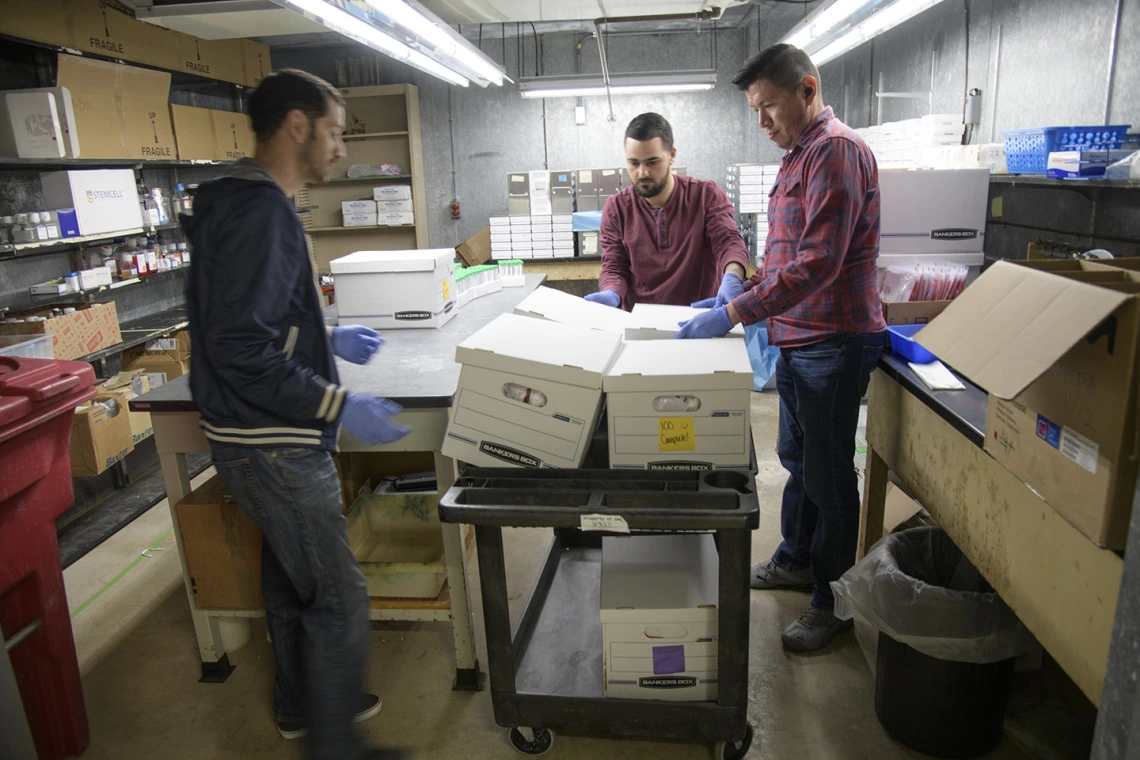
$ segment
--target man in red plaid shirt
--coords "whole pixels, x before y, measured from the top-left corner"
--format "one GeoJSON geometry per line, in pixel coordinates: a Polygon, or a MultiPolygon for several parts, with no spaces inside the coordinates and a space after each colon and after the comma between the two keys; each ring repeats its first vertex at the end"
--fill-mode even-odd
{"type": "Polygon", "coordinates": [[[835,618],[830,584],[854,564],[860,513],[857,477],[853,462],[860,403],[882,349],[885,329],[876,282],[880,221],[880,200],[876,162],[868,146],[823,103],[818,70],[804,51],[780,43],[751,58],[732,81],[744,91],[769,139],[786,151],[768,204],[769,232],[763,266],[745,285],[745,293],[684,324],[677,338],[703,338],[724,335],[736,324],[767,323],[769,343],[781,349],[775,372],[780,400],[779,456],[789,475],[782,500],[782,543],[769,561],[752,568],[751,585],[755,589],[804,588],[814,592],[808,610],[785,630],[782,640],[787,649],[817,651],[852,624],[835,618]]]}

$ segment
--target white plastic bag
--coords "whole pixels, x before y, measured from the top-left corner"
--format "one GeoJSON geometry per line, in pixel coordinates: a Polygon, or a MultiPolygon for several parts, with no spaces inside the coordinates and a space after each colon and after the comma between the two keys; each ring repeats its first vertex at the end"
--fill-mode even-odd
{"type": "Polygon", "coordinates": [[[1109,165],[1106,170],[1105,179],[1140,179],[1140,151],[1136,151],[1126,158],[1109,165]]]}
{"type": "Polygon", "coordinates": [[[1031,634],[940,528],[924,527],[893,534],[877,542],[865,557],[831,585],[835,598],[834,614],[844,620],[859,615],[875,628],[925,654],[943,660],[987,664],[1017,657],[1039,646],[1031,634]]]}

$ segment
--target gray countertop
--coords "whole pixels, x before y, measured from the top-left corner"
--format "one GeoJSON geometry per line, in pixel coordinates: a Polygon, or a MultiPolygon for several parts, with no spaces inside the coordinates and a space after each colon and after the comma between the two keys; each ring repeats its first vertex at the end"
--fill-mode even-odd
{"type": "MultiPolygon", "coordinates": [[[[385,344],[368,365],[360,366],[336,360],[341,383],[351,391],[387,397],[408,408],[449,407],[457,389],[460,367],[454,360],[456,346],[498,316],[513,311],[514,307],[543,282],[545,274],[527,274],[525,287],[505,288],[501,291],[469,302],[449,323],[438,329],[384,330],[385,344]]],[[[187,374],[138,398],[131,403],[132,409],[155,412],[194,411],[187,374]]],[[[335,304],[324,311],[326,324],[336,324],[335,304]]]]}

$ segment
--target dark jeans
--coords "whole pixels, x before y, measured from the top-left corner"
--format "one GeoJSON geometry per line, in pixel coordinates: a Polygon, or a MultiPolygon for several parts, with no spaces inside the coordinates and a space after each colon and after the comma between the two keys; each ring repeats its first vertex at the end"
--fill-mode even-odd
{"type": "Polygon", "coordinates": [[[782,350],[776,366],[777,387],[780,398],[780,421],[778,455],[789,476],[783,495],[781,525],[783,540],[772,559],[780,566],[793,570],[813,568],[813,606],[830,609],[835,605],[830,585],[854,564],[860,515],[857,475],[853,464],[860,403],[882,350],[884,333],[841,335],[807,346],[782,350]]]}
{"type": "Polygon", "coordinates": [[[303,721],[308,729],[306,755],[311,760],[358,760],[367,749],[351,725],[358,708],[368,642],[368,597],[365,582],[348,542],[338,473],[328,452],[301,448],[256,449],[212,445],[214,464],[228,491],[263,532],[262,586],[276,666],[274,701],[277,721],[303,721]]]}

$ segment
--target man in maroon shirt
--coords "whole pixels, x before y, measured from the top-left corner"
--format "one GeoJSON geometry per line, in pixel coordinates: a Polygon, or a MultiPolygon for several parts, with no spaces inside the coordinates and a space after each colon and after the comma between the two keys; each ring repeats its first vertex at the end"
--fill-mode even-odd
{"type": "Polygon", "coordinates": [[[864,142],[823,104],[818,70],[804,51],[780,43],[751,58],[732,81],[746,94],[770,140],[786,151],[769,202],[769,233],[763,266],[745,286],[745,293],[688,322],[677,337],[720,337],[738,323],[753,324],[766,319],[770,344],[781,348],[775,374],[781,403],[778,454],[789,475],[783,497],[781,522],[783,541],[769,562],[754,566],[750,583],[755,589],[812,588],[811,607],[781,636],[785,647],[803,652],[820,649],[852,623],[835,618],[830,584],[854,564],[860,510],[857,479],[853,464],[859,406],[882,348],[885,329],[875,277],[879,242],[880,201],[876,160],[864,142]]]}
{"type": "Polygon", "coordinates": [[[742,293],[748,255],[733,215],[733,206],[716,182],[674,175],[671,168],[676,155],[670,123],[656,113],[644,113],[631,120],[625,134],[627,168],[632,185],[607,201],[603,213],[600,234],[603,259],[598,291],[585,299],[629,310],[637,303],[686,305],[717,293],[728,301],[742,293]]]}

